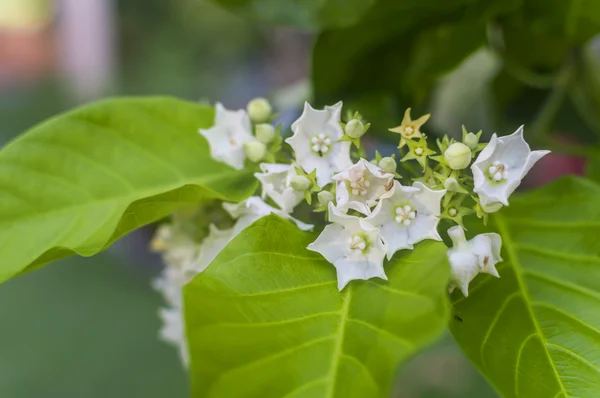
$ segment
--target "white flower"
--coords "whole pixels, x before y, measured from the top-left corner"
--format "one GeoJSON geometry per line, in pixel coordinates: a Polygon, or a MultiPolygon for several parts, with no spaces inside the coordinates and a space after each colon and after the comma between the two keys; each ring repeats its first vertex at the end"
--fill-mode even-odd
{"type": "Polygon", "coordinates": [[[324,110],[315,110],[306,102],[302,115],[292,124],[291,128],[294,134],[285,141],[294,149],[297,163],[308,173],[316,169],[317,184],[322,187],[331,182],[331,178],[335,172],[339,172],[349,167],[352,163],[350,157],[350,149],[351,143],[347,141],[339,141],[343,136],[343,131],[340,124],[342,101],[332,106],[326,106],[324,110]]]}
{"type": "Polygon", "coordinates": [[[297,175],[294,165],[280,164],[272,164],[262,163],[260,166],[262,173],[255,173],[256,178],[262,183],[262,198],[269,196],[285,213],[291,213],[295,207],[304,199],[304,193],[294,190],[291,184],[292,178],[297,175]]]}
{"type": "Polygon", "coordinates": [[[255,196],[247,199],[243,202],[239,203],[223,203],[223,207],[231,216],[233,218],[237,220],[232,230],[232,239],[247,227],[259,219],[272,213],[289,220],[293,221],[301,230],[306,231],[311,230],[313,225],[306,224],[300,221],[281,210],[276,209],[264,202],[261,198],[255,196]]]}
{"type": "Polygon", "coordinates": [[[432,190],[420,182],[415,182],[412,187],[402,186],[398,181],[394,181],[394,185],[391,190],[384,194],[370,216],[365,219],[371,224],[381,229],[381,235],[388,245],[387,258],[391,259],[395,252],[402,249],[413,249],[413,245],[425,239],[441,240],[437,228],[439,221],[441,199],[447,190],[432,190]]]}
{"type": "Polygon", "coordinates": [[[162,340],[177,347],[179,351],[180,359],[186,368],[189,364],[189,354],[185,331],[182,307],[177,308],[161,308],[159,311],[159,316],[162,320],[162,324],[159,335],[162,340]]]}
{"type": "Polygon", "coordinates": [[[503,260],[500,256],[501,244],[501,236],[495,233],[488,233],[480,234],[468,241],[466,240],[463,228],[459,226],[454,226],[448,230],[448,234],[453,242],[453,247],[447,250],[447,254],[451,267],[451,279],[448,291],[452,292],[457,286],[461,290],[464,296],[468,296],[468,286],[478,273],[487,273],[496,277],[500,277],[494,265],[503,260]]]}
{"type": "Polygon", "coordinates": [[[151,241],[151,247],[153,251],[161,252],[164,263],[173,268],[182,269],[188,265],[197,255],[199,248],[198,243],[193,240],[192,237],[186,234],[178,228],[168,224],[162,224],[157,230],[151,241]]]}
{"type": "Polygon", "coordinates": [[[343,289],[349,281],[358,279],[365,280],[376,277],[387,280],[383,266],[383,262],[387,248],[385,242],[381,239],[379,229],[374,227],[364,220],[354,216],[347,215],[330,203],[329,208],[329,220],[332,224],[327,225],[317,239],[306,248],[312,251],[318,252],[336,267],[337,273],[339,291],[343,289]]]}
{"type": "Polygon", "coordinates": [[[198,254],[194,261],[190,262],[184,269],[186,277],[189,278],[188,283],[197,274],[205,270],[208,266],[233,238],[233,229],[220,230],[214,225],[210,223],[209,230],[209,234],[202,242],[199,248],[198,254]]]}
{"type": "Polygon", "coordinates": [[[244,143],[254,140],[252,133],[250,120],[247,114],[244,110],[231,111],[224,108],[222,104],[218,103],[215,106],[216,113],[214,126],[209,129],[200,129],[199,131],[207,140],[209,144],[212,157],[229,165],[237,169],[242,169],[244,166],[245,156],[244,143]]]}
{"type": "Polygon", "coordinates": [[[488,144],[482,151],[471,167],[474,179],[474,192],[478,193],[481,205],[485,211],[491,212],[496,211],[503,205],[508,207],[508,198],[520,184],[522,179],[538,160],[550,152],[545,150],[531,151],[529,146],[523,138],[523,125],[516,132],[511,135],[498,138],[495,133],[488,144]]]}
{"type": "Polygon", "coordinates": [[[333,180],[336,181],[336,198],[338,207],[343,208],[350,208],[366,215],[371,214],[371,207],[375,206],[379,198],[392,187],[393,174],[384,172],[382,169],[361,158],[358,162],[342,172],[333,176],[333,180]]]}

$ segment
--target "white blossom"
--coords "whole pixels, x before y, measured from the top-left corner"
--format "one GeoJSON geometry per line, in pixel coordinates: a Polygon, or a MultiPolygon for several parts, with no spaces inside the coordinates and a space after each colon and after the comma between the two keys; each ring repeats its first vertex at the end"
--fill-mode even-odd
{"type": "Polygon", "coordinates": [[[250,119],[244,110],[231,111],[224,108],[222,104],[218,103],[215,106],[216,113],[214,126],[208,129],[200,129],[199,131],[207,140],[209,144],[212,157],[229,165],[237,169],[243,169],[246,156],[244,148],[244,143],[253,141],[250,119]]]}
{"type": "Polygon", "coordinates": [[[215,225],[211,224],[209,227],[209,234],[202,242],[199,247],[197,257],[184,268],[185,275],[191,280],[197,274],[205,270],[221,251],[234,237],[233,229],[219,230],[215,225]]]}
{"type": "Polygon", "coordinates": [[[448,234],[453,242],[453,247],[447,250],[447,254],[451,269],[451,278],[449,288],[450,293],[457,287],[461,290],[464,296],[468,296],[468,286],[478,273],[487,273],[496,277],[500,277],[495,267],[498,262],[503,261],[500,255],[501,245],[501,236],[495,233],[489,233],[479,234],[467,242],[463,228],[459,226],[454,226],[448,230],[448,234]]]}
{"type": "Polygon", "coordinates": [[[159,337],[165,342],[173,345],[178,348],[180,358],[186,369],[189,365],[189,354],[187,341],[185,331],[183,315],[183,311],[181,307],[177,307],[175,308],[161,308],[159,311],[159,316],[162,322],[159,332],[159,337]]]}
{"type": "Polygon", "coordinates": [[[376,277],[388,280],[383,267],[383,262],[387,249],[386,244],[381,238],[379,229],[371,225],[363,219],[345,214],[329,202],[329,220],[332,224],[327,225],[315,241],[308,245],[308,249],[319,253],[336,267],[339,291],[343,289],[350,280],[365,280],[376,277]]]}
{"type": "Polygon", "coordinates": [[[509,136],[499,137],[494,134],[488,144],[482,151],[471,167],[474,179],[474,192],[478,193],[481,205],[484,210],[490,212],[496,211],[503,205],[508,207],[508,198],[520,184],[524,177],[537,161],[550,152],[546,150],[532,151],[523,137],[523,125],[516,132],[509,136]]]}
{"type": "Polygon", "coordinates": [[[292,178],[297,175],[296,170],[294,165],[282,164],[272,164],[262,163],[260,166],[262,173],[255,173],[256,178],[261,182],[262,188],[262,199],[269,197],[286,213],[291,213],[295,207],[304,199],[304,193],[294,190],[291,184],[292,178]]]}
{"type": "Polygon", "coordinates": [[[441,240],[437,228],[439,221],[441,199],[447,190],[432,190],[420,182],[415,182],[412,187],[403,186],[395,180],[392,189],[384,194],[371,214],[365,219],[372,224],[381,229],[381,234],[388,246],[387,258],[391,259],[395,252],[402,249],[413,249],[413,245],[425,239],[441,240]]]}
{"type": "Polygon", "coordinates": [[[361,158],[358,162],[342,172],[333,176],[333,180],[336,181],[336,198],[338,207],[353,209],[363,214],[367,215],[371,213],[371,207],[375,206],[379,198],[392,187],[394,174],[384,172],[382,169],[361,158]]]}
{"type": "Polygon", "coordinates": [[[297,164],[308,173],[316,169],[317,184],[322,187],[331,182],[331,178],[335,172],[341,171],[349,167],[352,163],[350,157],[350,149],[351,143],[347,141],[339,141],[344,135],[340,122],[342,101],[332,106],[326,106],[324,110],[315,110],[306,102],[302,115],[292,124],[291,128],[294,134],[285,141],[294,149],[297,164]]]}
{"type": "Polygon", "coordinates": [[[302,222],[283,211],[275,208],[267,204],[259,197],[254,196],[247,199],[243,202],[239,203],[223,203],[223,207],[231,216],[233,218],[237,220],[232,230],[232,239],[247,227],[259,219],[270,214],[275,214],[285,219],[293,221],[301,230],[306,231],[311,230],[314,226],[302,222]]]}

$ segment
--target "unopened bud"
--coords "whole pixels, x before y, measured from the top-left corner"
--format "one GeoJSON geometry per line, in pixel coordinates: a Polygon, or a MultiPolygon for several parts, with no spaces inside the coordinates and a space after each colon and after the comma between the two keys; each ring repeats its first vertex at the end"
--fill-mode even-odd
{"type": "Polygon", "coordinates": [[[479,142],[479,139],[476,134],[472,133],[467,133],[469,134],[466,134],[462,142],[472,150],[474,150],[477,146],[479,142]]]}
{"type": "Polygon", "coordinates": [[[365,127],[364,125],[360,120],[356,119],[351,119],[346,125],[345,130],[347,135],[352,138],[359,138],[364,135],[365,131],[365,127]]]}
{"type": "Polygon", "coordinates": [[[264,123],[256,125],[255,130],[255,135],[258,140],[264,144],[270,143],[275,137],[276,132],[274,127],[269,124],[264,123]]]}
{"type": "Polygon", "coordinates": [[[306,177],[301,175],[296,175],[291,178],[290,183],[291,187],[296,191],[303,192],[309,189],[309,188],[311,184],[310,180],[306,177]]]}
{"type": "Polygon", "coordinates": [[[380,160],[378,167],[384,171],[388,173],[395,173],[397,168],[397,166],[396,162],[393,158],[389,157],[385,157],[380,160]]]}
{"type": "Polygon", "coordinates": [[[444,181],[444,188],[449,191],[457,191],[459,187],[458,181],[454,178],[450,177],[444,181]]]}
{"type": "Polygon", "coordinates": [[[247,107],[247,111],[250,118],[253,123],[263,123],[268,122],[272,114],[272,108],[268,100],[264,98],[255,98],[248,103],[247,107]]]}
{"type": "Polygon", "coordinates": [[[484,205],[481,206],[484,212],[489,213],[493,213],[498,211],[503,207],[502,203],[498,202],[493,202],[495,203],[491,203],[484,205]]]}
{"type": "Polygon", "coordinates": [[[267,149],[264,143],[254,140],[252,141],[248,141],[243,144],[243,147],[246,155],[250,161],[256,163],[261,161],[267,155],[267,149]]]}
{"type": "Polygon", "coordinates": [[[472,155],[471,153],[471,149],[467,146],[465,144],[456,142],[451,145],[444,153],[444,157],[450,168],[457,170],[461,170],[466,168],[470,164],[472,155]]]}
{"type": "Polygon", "coordinates": [[[322,191],[317,194],[317,197],[320,205],[325,206],[326,206],[331,202],[333,202],[334,198],[333,194],[331,192],[327,191],[322,191]]]}

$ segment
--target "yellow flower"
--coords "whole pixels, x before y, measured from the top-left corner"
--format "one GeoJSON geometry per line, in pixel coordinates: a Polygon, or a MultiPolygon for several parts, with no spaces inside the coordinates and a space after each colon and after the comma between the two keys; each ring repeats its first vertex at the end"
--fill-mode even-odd
{"type": "Polygon", "coordinates": [[[389,129],[389,131],[401,134],[402,136],[399,146],[401,149],[405,144],[405,140],[408,139],[420,138],[422,135],[420,131],[421,126],[426,123],[430,117],[430,113],[422,116],[415,120],[412,120],[410,114],[411,109],[409,107],[405,112],[401,125],[393,128],[389,129]]]}

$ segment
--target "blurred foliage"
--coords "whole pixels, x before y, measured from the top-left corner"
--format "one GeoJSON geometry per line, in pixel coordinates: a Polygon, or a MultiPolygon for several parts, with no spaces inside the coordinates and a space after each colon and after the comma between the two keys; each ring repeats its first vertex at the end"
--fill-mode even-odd
{"type": "Polygon", "coordinates": [[[2,323],[0,336],[0,397],[13,398],[43,397],[48,398],[129,398],[133,397],[156,398],[182,398],[187,396],[186,375],[174,350],[157,339],[159,324],[157,310],[162,303],[158,295],[150,289],[148,272],[141,273],[126,266],[109,254],[103,254],[91,259],[72,259],[24,276],[3,284],[0,290],[0,316],[2,323]]]}
{"type": "Polygon", "coordinates": [[[314,0],[292,1],[270,0],[211,0],[231,10],[256,19],[261,22],[274,22],[278,24],[294,26],[299,28],[314,29],[329,27],[341,27],[357,22],[361,16],[372,4],[375,0],[314,0]]]}
{"type": "Polygon", "coordinates": [[[263,39],[257,26],[251,22],[238,17],[206,1],[186,0],[171,2],[160,0],[118,1],[119,23],[119,33],[122,64],[119,87],[120,93],[163,93],[174,94],[194,99],[219,99],[223,97],[233,75],[240,72],[240,65],[249,65],[260,58],[263,39]]]}

